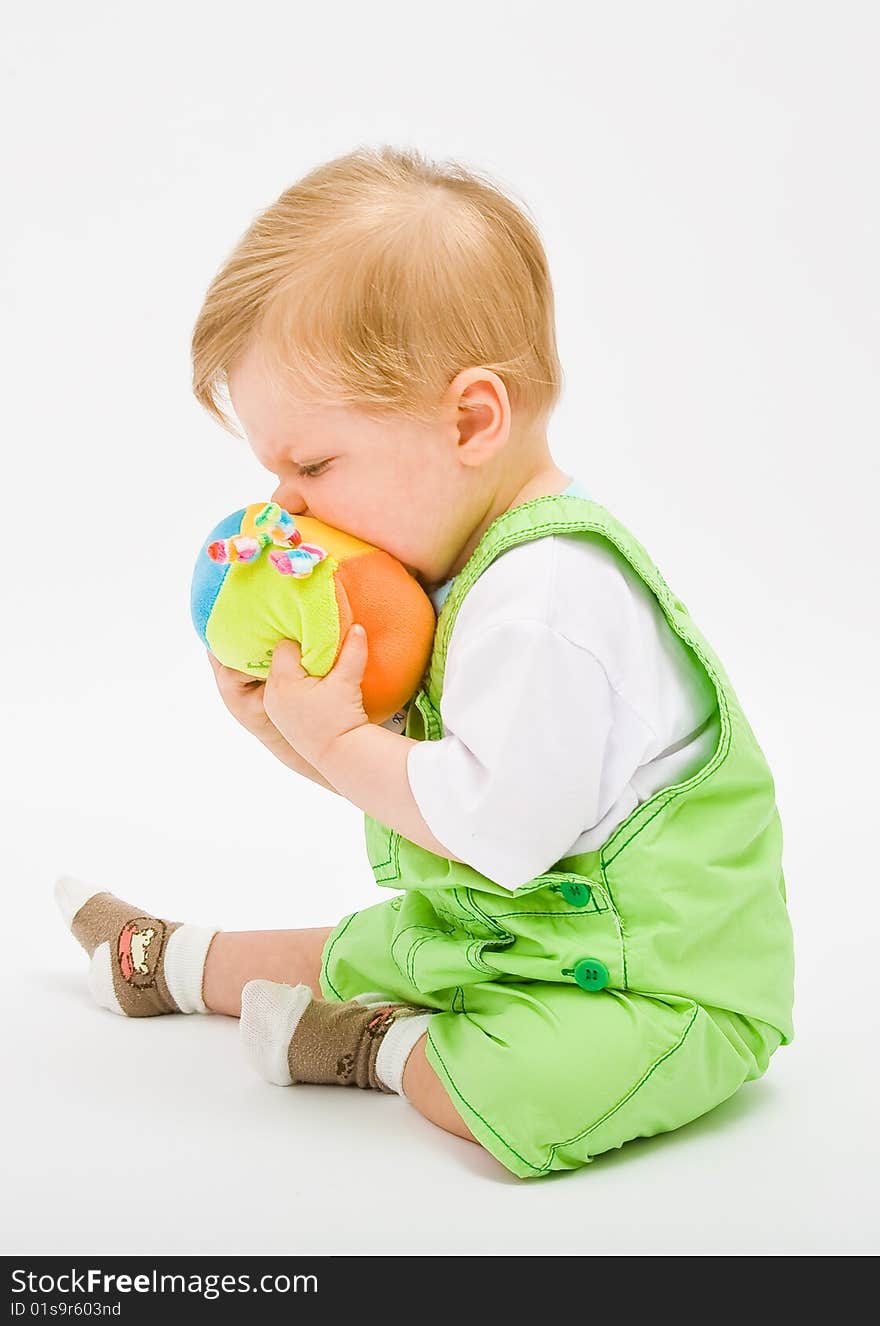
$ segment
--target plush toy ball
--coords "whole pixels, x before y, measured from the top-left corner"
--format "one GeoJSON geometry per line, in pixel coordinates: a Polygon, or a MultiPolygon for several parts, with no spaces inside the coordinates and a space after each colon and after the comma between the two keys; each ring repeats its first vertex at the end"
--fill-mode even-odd
{"type": "Polygon", "coordinates": [[[323,676],[332,669],[351,624],[358,621],[366,629],[368,655],[362,685],[364,708],[370,721],[382,723],[410,700],[420,684],[430,656],[436,622],[434,607],[419,583],[398,560],[385,551],[311,517],[292,516],[275,502],[251,504],[227,517],[212,530],[199,552],[191,582],[191,616],[200,638],[223,665],[265,680],[275,644],[282,638],[300,643],[302,668],[312,676],[323,676]]]}

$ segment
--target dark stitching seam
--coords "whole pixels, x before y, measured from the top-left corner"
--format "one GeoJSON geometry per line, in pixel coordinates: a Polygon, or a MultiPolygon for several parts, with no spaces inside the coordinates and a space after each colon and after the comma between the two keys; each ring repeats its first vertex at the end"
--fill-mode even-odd
{"type": "Polygon", "coordinates": [[[420,989],[415,980],[414,963],[416,955],[419,949],[423,944],[436,937],[435,934],[428,934],[418,940],[414,941],[408,952],[407,960],[408,978],[412,986],[416,989],[420,989]]]}
{"type": "Polygon", "coordinates": [[[372,865],[374,873],[384,869],[392,864],[391,839],[394,831],[373,817],[370,817],[374,824],[380,825],[383,829],[387,831],[388,837],[386,844],[386,848],[388,852],[385,860],[372,865]]]}
{"type": "Polygon", "coordinates": [[[419,989],[414,979],[414,969],[413,965],[414,956],[420,946],[431,939],[436,938],[438,934],[448,934],[452,931],[443,931],[440,927],[427,926],[420,924],[413,924],[396,931],[391,943],[390,950],[392,959],[400,972],[410,983],[415,989],[419,989]],[[413,941],[407,948],[405,963],[405,969],[401,966],[396,954],[395,950],[401,937],[410,932],[422,930],[427,932],[419,939],[413,941]]]}
{"type": "Polygon", "coordinates": [[[599,908],[588,906],[578,909],[572,908],[570,912],[560,911],[528,911],[504,913],[499,913],[498,917],[551,917],[566,920],[573,920],[605,914],[610,908],[599,908]]]}
{"type": "Polygon", "coordinates": [[[355,918],[360,913],[356,912],[350,916],[341,930],[338,929],[325,953],[323,973],[327,984],[341,1001],[343,997],[341,992],[336,988],[331,979],[329,973],[329,965],[331,953],[337,942],[342,936],[355,918]]]}
{"type": "Polygon", "coordinates": [[[568,1146],[586,1136],[597,1128],[615,1113],[635,1095],[647,1082],[660,1065],[680,1048],[684,1043],[694,1024],[701,1006],[695,1004],[691,1020],[677,1043],[656,1061],[640,1081],[614,1106],[603,1116],[588,1128],[569,1139],[553,1144],[551,1148],[550,1164],[557,1149],[564,1146],[568,1146]]]}
{"type": "MultiPolygon", "coordinates": [[[[526,529],[527,538],[522,538],[523,530],[517,529],[495,540],[490,553],[488,538],[492,525],[486,530],[473,554],[475,560],[484,541],[486,546],[481,557],[475,561],[464,589],[457,585],[443,606],[445,610],[453,598],[457,602],[455,617],[443,617],[443,611],[438,619],[434,654],[445,662],[451,630],[460,605],[469,590],[483,572],[493,561],[510,547],[535,539],[546,533],[564,533],[570,530],[586,533],[597,532],[616,546],[640,577],[646,579],[635,565],[620,540],[613,535],[604,520],[574,521],[552,519],[526,529]]],[[[671,590],[651,557],[635,537],[631,535],[632,543],[638,547],[657,572],[659,585],[669,598],[673,597],[671,590]]],[[[548,500],[545,496],[511,509],[519,513],[548,500]]],[[[429,681],[433,682],[432,672],[434,663],[433,653],[429,668],[429,681]]],[[[607,508],[601,508],[615,523],[620,524],[607,508]]],[[[560,495],[555,495],[553,500],[557,500],[560,495]]],[[[658,597],[663,598],[663,593],[658,593],[658,597]]],[[[654,580],[652,575],[647,583],[654,580]]],[[[580,501],[584,499],[565,499],[580,501]]],[[[592,503],[596,507],[602,504],[592,503]]]]}
{"type": "Polygon", "coordinates": [[[474,890],[470,887],[466,887],[465,892],[467,904],[475,916],[480,919],[500,938],[510,941],[514,938],[513,934],[494,919],[491,914],[484,911],[474,896],[474,890]]]}
{"type": "Polygon", "coordinates": [[[450,1085],[457,1095],[465,1105],[503,1145],[525,1165],[537,1173],[542,1172],[539,1168],[533,1165],[517,1152],[488,1122],[466,1099],[456,1085],[443,1058],[434,1041],[429,1027],[427,1035],[430,1043],[447,1076],[450,1085]]]}
{"type": "Polygon", "coordinates": [[[468,946],[465,957],[469,964],[482,974],[500,975],[498,969],[489,966],[482,957],[482,949],[493,942],[492,940],[475,940],[468,946]]]}
{"type": "MultiPolygon", "coordinates": [[[[719,712],[722,718],[722,737],[716,756],[693,779],[674,785],[672,789],[663,789],[656,795],[665,797],[653,813],[641,823],[612,856],[606,858],[605,853],[607,848],[614,843],[617,834],[613,834],[606,844],[600,849],[600,863],[604,873],[605,869],[652,821],[666,806],[677,797],[695,788],[721,767],[727,758],[732,745],[731,737],[732,725],[730,718],[730,710],[716,673],[709,663],[700,656],[716,687],[716,694],[719,701],[719,712]]],[[[650,800],[633,813],[644,810],[644,806],[650,805],[650,800]]],[[[625,820],[621,830],[627,825],[625,820]]]]}

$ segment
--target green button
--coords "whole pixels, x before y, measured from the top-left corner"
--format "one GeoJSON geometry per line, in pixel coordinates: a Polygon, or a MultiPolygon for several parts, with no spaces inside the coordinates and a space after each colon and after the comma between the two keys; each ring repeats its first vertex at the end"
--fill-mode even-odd
{"type": "Polygon", "coordinates": [[[588,991],[597,991],[606,987],[609,982],[609,972],[601,961],[591,958],[586,958],[578,961],[573,970],[574,979],[580,987],[588,991]]]}
{"type": "Polygon", "coordinates": [[[566,902],[578,908],[588,905],[591,899],[591,891],[590,886],[581,882],[572,880],[564,882],[561,886],[561,893],[566,902]]]}

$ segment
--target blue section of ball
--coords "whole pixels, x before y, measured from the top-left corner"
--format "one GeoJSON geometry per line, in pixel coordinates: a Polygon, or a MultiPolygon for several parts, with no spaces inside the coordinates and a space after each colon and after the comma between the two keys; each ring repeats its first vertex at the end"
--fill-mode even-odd
{"type": "Polygon", "coordinates": [[[208,645],[206,630],[208,621],[231,564],[214,562],[207,554],[207,546],[214,541],[238,534],[241,530],[241,522],[248,508],[243,508],[221,521],[203,542],[194,569],[191,587],[191,617],[196,630],[204,644],[208,645]]]}

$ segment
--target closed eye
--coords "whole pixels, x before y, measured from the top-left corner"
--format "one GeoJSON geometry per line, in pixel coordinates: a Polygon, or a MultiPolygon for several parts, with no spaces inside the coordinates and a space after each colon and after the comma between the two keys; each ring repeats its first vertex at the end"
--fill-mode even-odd
{"type": "Polygon", "coordinates": [[[297,472],[299,477],[316,477],[325,472],[330,463],[329,460],[318,464],[298,467],[297,472]]]}

